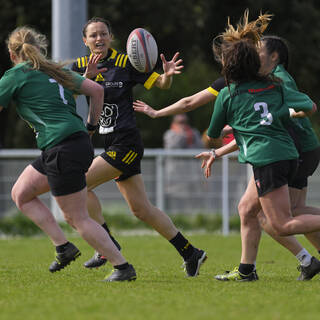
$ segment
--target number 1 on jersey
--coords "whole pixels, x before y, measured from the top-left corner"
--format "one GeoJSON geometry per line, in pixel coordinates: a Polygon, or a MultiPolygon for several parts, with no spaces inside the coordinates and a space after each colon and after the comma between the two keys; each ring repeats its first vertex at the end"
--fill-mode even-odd
{"type": "Polygon", "coordinates": [[[49,81],[52,83],[56,83],[58,84],[59,89],[59,93],[61,98],[63,102],[63,103],[67,105],[68,103],[69,102],[65,99],[64,94],[64,88],[61,84],[57,83],[57,82],[55,79],[50,78],[49,81]]]}

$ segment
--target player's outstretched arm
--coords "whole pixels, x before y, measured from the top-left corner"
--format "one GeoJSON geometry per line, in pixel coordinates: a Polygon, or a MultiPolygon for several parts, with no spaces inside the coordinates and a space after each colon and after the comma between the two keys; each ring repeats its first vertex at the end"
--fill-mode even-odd
{"type": "Polygon", "coordinates": [[[134,110],[138,112],[144,113],[152,118],[155,118],[169,116],[181,113],[186,113],[206,104],[211,101],[213,101],[217,98],[211,93],[205,89],[191,96],[183,98],[173,104],[159,110],[156,110],[144,102],[140,100],[134,101],[133,106],[134,110]]]}
{"type": "Polygon", "coordinates": [[[163,69],[164,73],[159,76],[154,85],[162,89],[168,89],[171,87],[172,81],[172,76],[181,73],[181,69],[185,66],[182,65],[183,60],[182,59],[178,59],[179,56],[179,52],[177,52],[170,61],[166,60],[164,55],[160,53],[160,57],[162,61],[163,69]]]}
{"type": "Polygon", "coordinates": [[[195,158],[199,159],[203,159],[202,160],[201,168],[203,168],[205,177],[207,178],[211,176],[211,167],[215,159],[219,158],[225,155],[233,152],[239,149],[238,145],[237,145],[235,140],[232,140],[231,142],[215,150],[213,149],[209,151],[203,152],[195,156],[195,158]]]}

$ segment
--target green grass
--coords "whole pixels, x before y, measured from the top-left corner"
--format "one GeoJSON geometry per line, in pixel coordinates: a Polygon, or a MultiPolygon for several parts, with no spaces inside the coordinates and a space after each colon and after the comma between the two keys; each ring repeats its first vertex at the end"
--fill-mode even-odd
{"type": "MultiPolygon", "coordinates": [[[[234,267],[238,264],[240,256],[240,238],[238,234],[225,237],[218,235],[189,235],[190,240],[197,246],[206,249],[209,258],[202,268],[200,276],[196,278],[186,278],[180,267],[182,261],[171,245],[160,237],[151,235],[135,236],[118,236],[123,248],[123,254],[135,266],[138,276],[137,282],[127,283],[104,283],[99,281],[111,270],[110,265],[96,270],[86,270],[81,264],[93,255],[91,249],[80,237],[71,239],[82,250],[82,256],[63,271],[53,274],[48,273],[48,267],[53,257],[53,248],[47,238],[14,238],[0,241],[0,319],[21,319],[25,320],[32,319],[78,319],[111,319],[115,320],[128,319],[175,319],[260,319],[319,319],[320,281],[319,276],[308,282],[299,282],[295,280],[298,274],[296,259],[265,235],[262,239],[257,267],[260,280],[252,283],[227,283],[214,280],[213,275],[234,267]]],[[[299,237],[310,252],[315,251],[299,237]]]]}

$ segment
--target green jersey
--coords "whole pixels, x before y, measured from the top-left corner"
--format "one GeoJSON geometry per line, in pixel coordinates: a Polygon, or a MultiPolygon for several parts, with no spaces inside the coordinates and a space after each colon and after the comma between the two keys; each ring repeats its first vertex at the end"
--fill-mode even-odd
{"type": "MultiPolygon", "coordinates": [[[[319,141],[312,127],[311,121],[307,118],[291,118],[291,120],[294,124],[294,128],[297,128],[297,132],[299,139],[301,143],[301,152],[305,152],[313,150],[319,147],[320,145],[319,141]]],[[[279,78],[283,81],[284,85],[288,87],[298,91],[297,85],[294,80],[291,76],[285,69],[282,65],[277,65],[275,69],[272,72],[275,76],[279,78]]]]}
{"type": "Polygon", "coordinates": [[[228,124],[232,127],[235,138],[240,149],[239,156],[239,162],[246,163],[250,163],[254,166],[258,167],[282,160],[289,160],[297,158],[298,154],[294,144],[282,122],[289,117],[288,105],[298,110],[311,110],[313,103],[308,96],[304,94],[283,86],[279,83],[269,82],[260,82],[254,81],[246,83],[230,85],[230,92],[228,87],[221,90],[216,101],[208,132],[208,136],[215,138],[219,137],[223,127],[228,124]]]}
{"type": "MultiPolygon", "coordinates": [[[[16,102],[18,115],[24,120],[33,128],[36,134],[37,144],[41,150],[49,149],[73,133],[80,131],[87,131],[80,116],[76,112],[76,103],[73,96],[73,92],[63,87],[45,73],[38,70],[30,69],[26,63],[21,63],[5,72],[4,76],[0,80],[0,106],[7,108],[11,99],[16,102]]],[[[73,72],[77,89],[79,89],[84,78],[73,72]]]]}

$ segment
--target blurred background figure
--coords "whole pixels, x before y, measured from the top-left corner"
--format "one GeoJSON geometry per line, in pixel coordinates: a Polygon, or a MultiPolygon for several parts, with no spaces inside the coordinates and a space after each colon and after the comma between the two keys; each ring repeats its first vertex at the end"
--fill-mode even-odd
{"type": "MultiPolygon", "coordinates": [[[[201,169],[197,162],[193,159],[189,157],[177,156],[167,156],[165,162],[165,189],[168,196],[166,198],[168,203],[172,208],[179,207],[183,210],[181,207],[181,200],[185,201],[193,194],[202,190],[201,180],[194,180],[194,174],[189,174],[196,172],[196,177],[201,174],[201,169]]],[[[190,126],[188,116],[184,113],[182,114],[178,114],[174,116],[170,127],[164,134],[163,138],[164,148],[167,149],[195,149],[204,148],[204,145],[202,141],[200,132],[196,129],[190,126]]]]}
{"type": "Polygon", "coordinates": [[[169,149],[182,149],[191,148],[195,149],[204,147],[201,137],[200,133],[197,129],[193,128],[189,125],[189,120],[187,114],[176,114],[173,118],[170,128],[164,133],[163,140],[164,144],[164,148],[169,149]]]}

